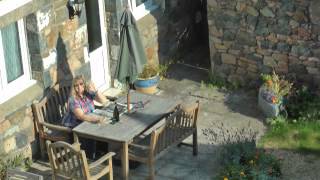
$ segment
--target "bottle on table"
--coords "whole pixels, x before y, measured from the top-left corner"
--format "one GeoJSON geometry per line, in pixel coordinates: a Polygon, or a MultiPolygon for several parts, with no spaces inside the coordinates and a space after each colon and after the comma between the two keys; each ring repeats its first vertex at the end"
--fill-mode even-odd
{"type": "Polygon", "coordinates": [[[113,117],[114,121],[118,122],[119,120],[119,111],[117,105],[117,103],[115,103],[115,107],[113,113],[113,117]]]}

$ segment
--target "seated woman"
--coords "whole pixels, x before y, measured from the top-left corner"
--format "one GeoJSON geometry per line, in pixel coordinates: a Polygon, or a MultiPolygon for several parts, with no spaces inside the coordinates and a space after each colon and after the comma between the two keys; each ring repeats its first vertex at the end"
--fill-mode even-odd
{"type": "MultiPolygon", "coordinates": [[[[104,117],[93,114],[94,108],[94,100],[104,105],[107,101],[106,97],[102,93],[98,91],[93,83],[86,83],[83,75],[77,75],[73,80],[71,90],[71,94],[68,100],[68,112],[62,122],[64,126],[68,127],[73,128],[81,123],[81,122],[86,121],[96,123],[98,123],[103,120],[104,117]]],[[[86,150],[89,158],[94,158],[95,150],[95,141],[82,139],[80,139],[82,148],[86,150]]]]}
{"type": "Polygon", "coordinates": [[[85,79],[83,75],[79,75],[74,78],[72,85],[71,94],[68,100],[68,118],[64,118],[63,123],[63,125],[68,127],[73,128],[79,124],[83,121],[95,122],[96,123],[101,121],[104,117],[92,114],[94,110],[94,104],[93,99],[102,104],[105,104],[107,101],[106,97],[96,90],[95,85],[91,83],[86,84],[85,79]]]}

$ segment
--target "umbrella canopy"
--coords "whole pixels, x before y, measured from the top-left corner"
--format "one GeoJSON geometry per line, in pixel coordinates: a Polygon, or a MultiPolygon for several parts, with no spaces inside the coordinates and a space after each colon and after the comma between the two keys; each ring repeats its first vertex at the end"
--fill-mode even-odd
{"type": "Polygon", "coordinates": [[[121,82],[126,82],[129,76],[130,82],[131,84],[136,79],[138,74],[142,72],[143,67],[147,60],[141,40],[139,32],[136,25],[136,21],[128,8],[126,8],[121,17],[120,24],[121,22],[120,33],[120,49],[118,63],[116,69],[116,73],[115,77],[121,82]]]}

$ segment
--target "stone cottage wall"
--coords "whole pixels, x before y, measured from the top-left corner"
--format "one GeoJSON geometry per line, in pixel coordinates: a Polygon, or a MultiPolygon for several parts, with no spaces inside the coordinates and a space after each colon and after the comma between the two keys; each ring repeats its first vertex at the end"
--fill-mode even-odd
{"type": "Polygon", "coordinates": [[[31,143],[35,141],[35,137],[32,111],[30,105],[29,107],[25,107],[16,111],[15,113],[10,115],[6,117],[0,121],[0,159],[5,158],[12,157],[18,154],[22,154],[26,157],[30,157],[31,159],[32,154],[31,147],[31,143]]]}
{"type": "Polygon", "coordinates": [[[83,47],[87,46],[87,31],[84,7],[80,17],[75,16],[73,20],[69,20],[69,13],[66,6],[67,0],[56,0],[52,1],[34,0],[6,15],[0,17],[0,28],[19,19],[24,18],[26,28],[28,44],[32,74],[32,78],[37,80],[37,84],[25,90],[21,93],[0,105],[0,159],[13,156],[17,154],[23,153],[26,157],[30,157],[37,152],[38,146],[36,140],[32,111],[30,106],[34,100],[42,97],[44,90],[59,81],[67,80],[71,80],[75,74],[81,73],[90,76],[90,68],[89,63],[84,61],[84,52],[83,47]]]}
{"type": "Polygon", "coordinates": [[[274,69],[278,73],[290,75],[304,82],[320,85],[320,1],[316,0],[228,0],[221,1],[214,0],[208,0],[208,17],[211,69],[215,74],[230,81],[237,81],[244,84],[250,80],[259,78],[260,73],[268,73],[274,69]]]}
{"type": "Polygon", "coordinates": [[[59,81],[72,80],[74,74],[82,73],[89,76],[90,72],[89,64],[84,61],[84,52],[83,47],[87,45],[87,30],[85,14],[85,8],[81,8],[83,9],[80,17],[74,15],[74,19],[70,20],[68,11],[65,0],[55,0],[39,8],[36,12],[31,14],[26,17],[28,44],[29,47],[33,78],[43,83],[44,87],[48,87],[59,81]]]}

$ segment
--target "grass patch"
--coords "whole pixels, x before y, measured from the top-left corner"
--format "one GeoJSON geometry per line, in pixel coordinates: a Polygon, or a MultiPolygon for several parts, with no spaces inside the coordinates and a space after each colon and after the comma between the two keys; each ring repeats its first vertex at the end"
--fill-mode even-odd
{"type": "Polygon", "coordinates": [[[320,123],[316,121],[308,121],[310,122],[285,123],[282,125],[277,126],[277,128],[272,128],[263,136],[258,145],[265,148],[285,149],[290,150],[301,152],[305,152],[316,153],[320,156],[320,123]]]}

